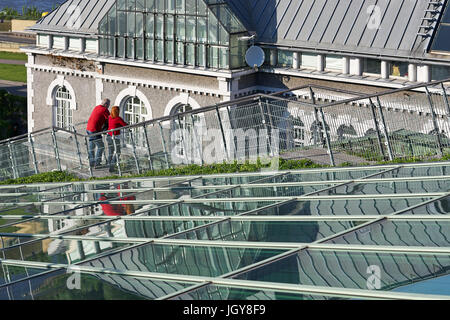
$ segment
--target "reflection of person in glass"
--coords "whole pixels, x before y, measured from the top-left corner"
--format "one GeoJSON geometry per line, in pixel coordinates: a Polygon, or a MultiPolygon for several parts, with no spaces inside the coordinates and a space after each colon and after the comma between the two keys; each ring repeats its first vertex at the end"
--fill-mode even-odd
{"type": "MultiPolygon", "coordinates": [[[[129,215],[135,212],[134,205],[126,203],[116,204],[104,203],[100,203],[101,209],[102,207],[103,213],[107,216],[116,216],[129,215]]],[[[104,193],[94,193],[94,197],[96,201],[107,201],[109,200],[126,202],[124,201],[136,200],[136,196],[124,196],[120,191],[121,187],[117,185],[118,193],[114,194],[109,197],[104,193]]]]}
{"type": "MultiPolygon", "coordinates": [[[[133,213],[134,213],[134,205],[125,203],[119,204],[100,203],[101,209],[102,207],[103,213],[107,216],[118,216],[129,215],[133,213]]],[[[129,196],[131,197],[124,197],[117,199],[113,200],[116,201],[123,201],[134,200],[137,198],[133,196],[129,196]]],[[[105,194],[100,194],[99,201],[107,201],[108,199],[105,194]]]]}

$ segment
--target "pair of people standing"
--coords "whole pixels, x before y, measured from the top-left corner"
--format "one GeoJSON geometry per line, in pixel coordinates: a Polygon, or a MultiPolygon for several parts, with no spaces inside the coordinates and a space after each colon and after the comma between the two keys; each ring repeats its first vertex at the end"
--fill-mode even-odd
{"type": "MultiPolygon", "coordinates": [[[[120,116],[120,110],[118,106],[113,106],[110,113],[109,108],[111,103],[109,99],[104,99],[100,105],[96,106],[92,112],[88,122],[86,131],[89,137],[88,150],[88,154],[90,165],[91,167],[100,168],[105,147],[102,138],[101,132],[117,129],[128,125],[120,116]]],[[[108,147],[108,155],[107,162],[110,172],[114,171],[114,168],[116,163],[116,159],[114,151],[116,150],[117,157],[121,154],[120,147],[120,130],[116,130],[108,133],[107,137],[108,147]],[[115,143],[116,149],[114,146],[115,143]]]]}

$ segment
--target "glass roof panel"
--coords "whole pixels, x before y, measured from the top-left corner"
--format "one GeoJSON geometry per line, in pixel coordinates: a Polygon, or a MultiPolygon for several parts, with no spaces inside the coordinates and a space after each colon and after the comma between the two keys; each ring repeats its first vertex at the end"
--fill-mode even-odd
{"type": "MultiPolygon", "coordinates": [[[[0,268],[0,286],[1,286],[14,281],[18,281],[27,277],[44,272],[42,269],[31,268],[27,267],[27,268],[23,267],[7,265],[1,265],[0,268]]],[[[0,300],[2,300],[1,296],[0,300]]]]}
{"type": "Polygon", "coordinates": [[[101,253],[108,252],[119,247],[124,248],[131,245],[129,244],[101,241],[93,241],[85,240],[81,241],[71,240],[49,239],[37,240],[24,243],[20,246],[10,247],[3,250],[4,254],[3,259],[32,261],[51,263],[70,264],[78,262],[95,256],[101,253]]]}
{"type": "Polygon", "coordinates": [[[138,271],[188,275],[199,276],[207,276],[216,277],[280,254],[283,250],[254,249],[198,246],[175,245],[147,244],[124,252],[111,255],[85,264],[96,267],[138,271]]]}
{"type": "MultiPolygon", "coordinates": [[[[450,260],[449,255],[403,253],[367,252],[311,250],[304,250],[296,254],[237,276],[235,278],[245,280],[275,282],[330,287],[351,288],[368,290],[375,289],[389,291],[407,284],[419,283],[428,279],[439,277],[449,274],[450,260]],[[378,278],[374,281],[372,277],[376,272],[378,278]]],[[[443,292],[435,291],[434,294],[446,294],[443,292]]]]}
{"type": "Polygon", "coordinates": [[[439,294],[446,295],[450,296],[450,275],[446,275],[444,276],[440,276],[419,282],[411,284],[407,284],[404,286],[396,288],[391,291],[398,292],[412,293],[431,294],[439,294]]]}
{"type": "Polygon", "coordinates": [[[252,214],[260,216],[268,215],[269,216],[308,216],[341,215],[387,215],[424,202],[428,198],[407,198],[403,199],[376,199],[354,200],[312,200],[292,201],[279,206],[261,210],[252,214]]]}
{"type": "Polygon", "coordinates": [[[411,177],[417,177],[440,176],[446,176],[450,175],[450,165],[444,165],[440,166],[438,165],[434,165],[432,166],[428,166],[408,167],[404,167],[390,171],[379,176],[383,178],[390,178],[411,177]]]}
{"type": "Polygon", "coordinates": [[[250,186],[235,188],[231,190],[227,191],[221,191],[224,189],[212,189],[192,190],[192,195],[197,196],[204,195],[208,193],[217,191],[219,194],[206,195],[207,199],[223,197],[224,198],[253,198],[276,197],[289,197],[300,196],[317,191],[325,189],[333,185],[329,184],[323,185],[299,186],[292,186],[286,187],[282,186],[264,187],[250,187],[250,186]]]}
{"type": "Polygon", "coordinates": [[[441,192],[446,192],[450,191],[450,179],[445,180],[423,181],[380,182],[362,183],[353,183],[320,193],[323,195],[354,195],[377,194],[393,194],[412,193],[410,194],[418,193],[441,192]]]}
{"type": "Polygon", "coordinates": [[[265,242],[285,242],[310,243],[354,227],[364,222],[342,221],[311,222],[285,221],[226,221],[220,223],[174,237],[180,239],[209,240],[238,241],[265,242]]]}
{"type": "MultiPolygon", "coordinates": [[[[261,289],[259,290],[254,289],[236,288],[223,286],[209,285],[179,296],[172,300],[250,300],[254,301],[263,300],[326,300],[343,299],[337,296],[301,293],[292,293],[261,289]]],[[[359,299],[358,297],[354,297],[359,299]]]]}
{"type": "Polygon", "coordinates": [[[383,220],[383,221],[371,224],[360,229],[338,237],[328,241],[328,243],[347,244],[373,245],[392,246],[414,246],[437,247],[448,247],[450,244],[450,221],[401,221],[383,220]]]}
{"type": "MultiPolygon", "coordinates": [[[[153,280],[119,275],[109,275],[80,272],[79,285],[79,289],[74,290],[70,290],[67,285],[73,273],[62,270],[45,274],[41,276],[35,277],[30,280],[8,286],[7,289],[14,300],[132,300],[155,299],[183,289],[192,284],[186,283],[174,282],[153,280]],[[27,286],[32,290],[23,290],[23,286],[27,286]]],[[[0,291],[0,300],[8,297],[2,297],[2,291],[0,291]]]]}
{"type": "Polygon", "coordinates": [[[450,255],[444,254],[449,246],[450,220],[445,219],[450,209],[448,162],[367,168],[352,168],[320,169],[273,173],[226,174],[213,176],[130,179],[117,181],[93,181],[73,185],[45,184],[14,188],[6,186],[0,189],[0,283],[0,299],[106,299],[110,298],[151,299],[172,295],[184,299],[339,299],[343,297],[280,292],[245,285],[227,286],[215,282],[214,278],[246,268],[246,279],[251,280],[368,290],[369,271],[381,269],[381,290],[427,294],[449,295],[443,288],[447,285],[450,255]],[[64,271],[35,270],[34,262],[42,262],[41,269],[48,263],[74,264],[79,263],[98,268],[111,268],[120,273],[132,271],[169,274],[176,280],[176,275],[209,277],[210,285],[181,296],[176,293],[199,281],[193,278],[190,284],[112,275],[82,273],[82,280],[91,288],[101,288],[92,292],[73,293],[63,286],[69,275],[64,271]],[[19,281],[34,272],[47,273],[6,288],[4,283],[12,275],[19,281]],[[11,268],[15,260],[28,262],[32,268],[11,268]],[[325,242],[326,247],[311,249],[316,243],[306,248],[298,243],[325,242]],[[298,253],[286,256],[294,247],[298,253]],[[45,215],[31,219],[27,217],[37,215],[45,215]],[[149,238],[161,238],[152,242],[149,238]]]}
{"type": "Polygon", "coordinates": [[[412,210],[406,212],[403,214],[410,214],[425,215],[429,214],[434,215],[442,215],[449,214],[450,212],[450,197],[445,197],[445,198],[435,201],[426,205],[421,206],[412,210]]]}

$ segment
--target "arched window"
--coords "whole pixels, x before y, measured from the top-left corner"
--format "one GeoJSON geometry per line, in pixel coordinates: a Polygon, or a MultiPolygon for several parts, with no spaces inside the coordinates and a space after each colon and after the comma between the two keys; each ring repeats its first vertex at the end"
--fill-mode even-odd
{"type": "Polygon", "coordinates": [[[55,108],[54,113],[54,120],[55,118],[54,125],[57,127],[67,129],[71,129],[73,122],[73,114],[71,106],[72,97],[69,91],[64,87],[58,86],[55,92],[54,98],[55,102],[54,104],[55,108]]]}
{"type": "Polygon", "coordinates": [[[148,117],[148,114],[147,109],[142,101],[137,97],[129,97],[126,101],[125,105],[124,114],[124,120],[131,125],[131,124],[135,124],[146,121],[148,117]]]}
{"type": "MultiPolygon", "coordinates": [[[[143,101],[137,97],[128,97],[125,102],[123,107],[124,119],[129,125],[140,123],[148,120],[149,116],[148,111],[143,101]]],[[[143,129],[139,127],[131,130],[136,146],[145,146],[145,139],[143,129]]],[[[132,143],[132,137],[125,132],[125,143],[132,143]]]]}

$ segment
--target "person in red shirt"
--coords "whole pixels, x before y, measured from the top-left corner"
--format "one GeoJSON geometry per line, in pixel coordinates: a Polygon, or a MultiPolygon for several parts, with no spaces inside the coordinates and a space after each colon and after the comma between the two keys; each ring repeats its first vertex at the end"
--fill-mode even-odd
{"type": "Polygon", "coordinates": [[[88,151],[89,161],[91,167],[96,167],[100,166],[104,150],[104,145],[103,140],[101,134],[97,135],[94,134],[102,132],[107,130],[107,121],[110,115],[110,113],[108,109],[110,105],[110,99],[104,99],[101,105],[99,105],[94,108],[88,121],[87,128],[86,130],[89,137],[88,151]]]}
{"type": "MultiPolygon", "coordinates": [[[[113,172],[115,167],[117,163],[117,160],[120,155],[121,151],[120,146],[120,137],[121,133],[119,129],[108,133],[107,137],[108,145],[108,156],[109,172],[113,172]],[[115,148],[113,147],[115,143],[115,148]]],[[[120,116],[120,107],[114,106],[111,110],[111,114],[108,120],[108,131],[120,128],[128,125],[120,116]]]]}

